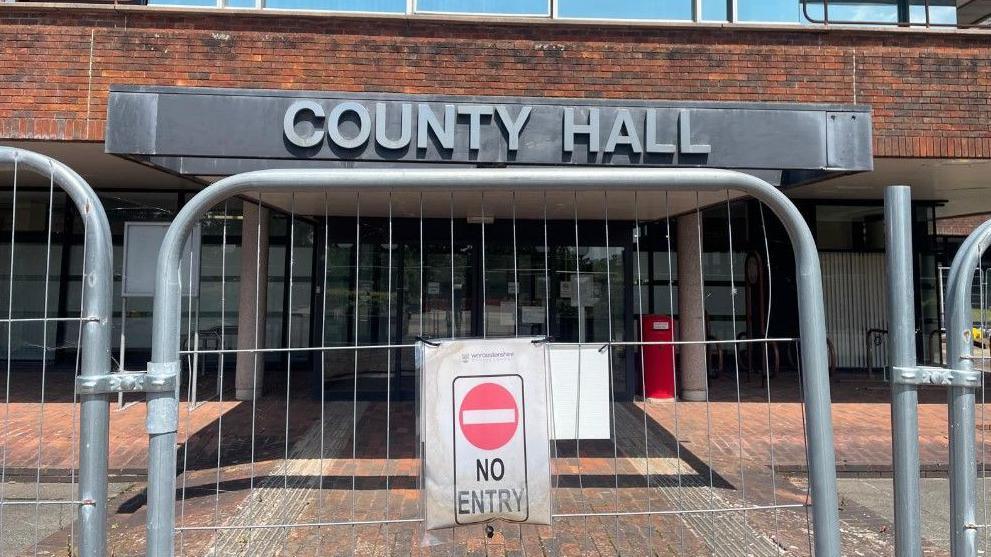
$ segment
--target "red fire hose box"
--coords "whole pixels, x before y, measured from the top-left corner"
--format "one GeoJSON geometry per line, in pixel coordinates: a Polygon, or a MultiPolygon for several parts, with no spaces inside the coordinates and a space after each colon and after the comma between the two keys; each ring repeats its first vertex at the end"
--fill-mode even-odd
{"type": "MultiPolygon", "coordinates": [[[[644,396],[648,399],[671,399],[675,397],[675,348],[672,343],[662,345],[646,345],[642,346],[643,354],[643,364],[644,396]]],[[[642,338],[645,342],[673,342],[675,323],[673,317],[666,315],[653,315],[649,314],[641,316],[642,338]]]]}

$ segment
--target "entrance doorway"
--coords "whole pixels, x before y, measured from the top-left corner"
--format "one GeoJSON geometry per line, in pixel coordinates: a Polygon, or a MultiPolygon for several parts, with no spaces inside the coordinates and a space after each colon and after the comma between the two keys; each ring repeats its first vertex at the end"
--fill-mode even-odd
{"type": "MultiPolygon", "coordinates": [[[[521,219],[464,215],[446,218],[328,217],[321,222],[326,243],[317,250],[326,252],[325,289],[317,280],[315,307],[324,307],[322,317],[318,311],[314,331],[324,330],[323,345],[333,348],[314,359],[315,386],[329,399],[339,398],[384,399],[389,392],[394,400],[413,398],[416,385],[414,344],[417,338],[446,338],[550,336],[558,342],[606,342],[610,340],[635,340],[635,248],[632,242],[634,222],[609,220],[608,249],[605,220],[521,219]]],[[[618,346],[612,350],[615,397],[629,400],[636,390],[634,349],[618,346]]]]}

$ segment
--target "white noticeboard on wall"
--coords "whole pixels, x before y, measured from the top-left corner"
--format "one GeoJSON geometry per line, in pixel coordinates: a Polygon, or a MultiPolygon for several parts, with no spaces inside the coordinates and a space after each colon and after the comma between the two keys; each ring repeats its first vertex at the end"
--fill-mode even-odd
{"type": "Polygon", "coordinates": [[[549,369],[553,415],[553,439],[611,439],[611,428],[609,369],[609,350],[600,350],[600,346],[594,345],[580,347],[549,345],[549,369]]]}
{"type": "Polygon", "coordinates": [[[424,447],[424,481],[425,525],[427,530],[488,522],[497,519],[520,523],[548,525],[551,519],[550,460],[547,406],[545,345],[527,337],[508,339],[441,340],[417,345],[422,381],[421,429],[424,447]]]}
{"type": "MultiPolygon", "coordinates": [[[[155,288],[158,255],[170,222],[126,222],[124,229],[124,247],[122,297],[153,297],[155,288]]],[[[197,223],[184,247],[180,278],[183,296],[199,296],[199,278],[201,235],[201,227],[197,223]]]]}

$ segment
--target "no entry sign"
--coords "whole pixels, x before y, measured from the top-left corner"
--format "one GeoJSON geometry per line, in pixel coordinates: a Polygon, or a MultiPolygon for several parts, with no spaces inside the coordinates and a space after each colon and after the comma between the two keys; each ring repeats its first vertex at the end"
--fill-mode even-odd
{"type": "Polygon", "coordinates": [[[473,446],[483,450],[494,450],[503,448],[513,437],[520,425],[519,412],[520,404],[515,395],[497,382],[486,381],[478,384],[470,389],[461,400],[458,421],[462,434],[473,446]]]}
{"type": "Polygon", "coordinates": [[[421,424],[424,448],[426,527],[430,529],[485,522],[497,519],[548,525],[550,518],[550,480],[548,422],[544,346],[529,338],[492,340],[439,341],[437,346],[421,344],[419,348],[423,387],[421,424]]]}

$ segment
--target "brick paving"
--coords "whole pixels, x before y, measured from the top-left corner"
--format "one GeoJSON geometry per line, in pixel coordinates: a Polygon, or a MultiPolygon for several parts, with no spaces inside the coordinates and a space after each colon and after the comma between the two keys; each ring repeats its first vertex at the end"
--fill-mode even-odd
{"type": "MultiPolygon", "coordinates": [[[[192,409],[181,405],[180,496],[179,522],[186,527],[330,523],[380,519],[387,509],[391,521],[419,517],[418,468],[411,403],[392,403],[388,462],[386,458],[385,403],[328,402],[322,412],[302,383],[292,392],[287,429],[285,387],[275,387],[255,404],[212,400],[192,409]]],[[[734,382],[725,377],[713,381],[710,403],[633,402],[617,404],[617,460],[610,441],[558,442],[555,463],[555,514],[665,511],[803,504],[805,500],[805,449],[799,391],[793,374],[772,380],[770,406],[765,388],[756,381],[742,384],[739,406],[734,382]],[[645,416],[649,445],[643,445],[645,416]]],[[[742,512],[613,517],[605,516],[556,518],[552,527],[497,524],[490,539],[478,525],[425,535],[417,523],[378,525],[184,531],[176,538],[185,555],[352,555],[405,554],[417,555],[762,554],[780,549],[795,555],[809,554],[807,518],[804,507],[742,512]]],[[[842,378],[833,380],[833,406],[837,459],[842,474],[883,474],[890,470],[890,422],[886,385],[842,378]]],[[[112,502],[111,548],[116,557],[143,554],[143,475],[145,467],[144,404],[112,410],[110,466],[114,474],[136,483],[112,502]]],[[[33,481],[38,459],[39,406],[29,378],[14,376],[10,404],[1,415],[8,480],[33,481]]],[[[70,382],[54,374],[48,380],[41,457],[43,478],[57,481],[69,475],[76,450],[71,399],[64,397],[70,382]]],[[[920,395],[921,460],[927,472],[937,474],[947,466],[946,413],[941,391],[933,390],[920,395]]],[[[865,555],[891,554],[891,524],[864,509],[843,501],[844,543],[865,555]]],[[[52,555],[66,555],[67,529],[46,538],[41,547],[52,555]]],[[[978,408],[979,427],[986,430],[982,407],[978,408]]],[[[927,554],[940,555],[938,548],[927,547],[927,554]]]]}

